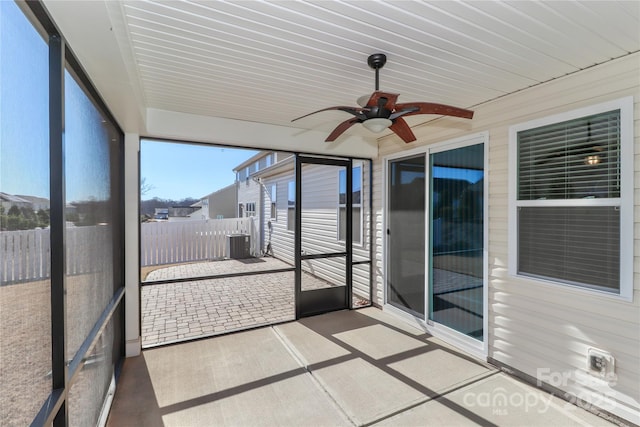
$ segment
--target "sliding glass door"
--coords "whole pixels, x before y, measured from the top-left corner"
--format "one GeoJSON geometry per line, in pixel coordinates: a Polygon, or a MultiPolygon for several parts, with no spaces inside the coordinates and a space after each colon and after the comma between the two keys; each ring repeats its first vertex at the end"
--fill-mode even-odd
{"type": "Polygon", "coordinates": [[[454,335],[457,342],[464,342],[477,349],[484,339],[485,227],[484,223],[485,199],[485,136],[481,135],[464,141],[458,141],[430,147],[423,152],[387,161],[386,280],[386,304],[424,321],[434,329],[454,335]]]}
{"type": "Polygon", "coordinates": [[[429,319],[461,333],[479,340],[483,340],[484,214],[484,144],[478,144],[429,154],[429,167],[430,243],[428,260],[429,290],[429,319]]]}
{"type": "Polygon", "coordinates": [[[425,171],[425,154],[420,155],[389,162],[387,236],[387,303],[420,318],[425,319],[425,171]]]}

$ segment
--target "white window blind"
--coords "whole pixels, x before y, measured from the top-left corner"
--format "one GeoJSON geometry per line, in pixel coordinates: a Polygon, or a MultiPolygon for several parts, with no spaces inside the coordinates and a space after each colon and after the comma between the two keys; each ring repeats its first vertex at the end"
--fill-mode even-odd
{"type": "Polygon", "coordinates": [[[558,280],[567,283],[617,291],[619,285],[620,231],[620,212],[618,207],[520,207],[518,211],[519,229],[519,273],[536,277],[558,280]]]}
{"type": "Polygon", "coordinates": [[[518,180],[517,185],[518,258],[517,267],[519,274],[618,293],[620,286],[620,209],[621,203],[620,110],[613,110],[570,120],[519,131],[517,137],[518,180]]]}
{"type": "Polygon", "coordinates": [[[620,142],[620,110],[603,113],[519,132],[518,139],[519,175],[518,200],[601,198],[620,198],[620,164],[619,160],[620,142]]]}

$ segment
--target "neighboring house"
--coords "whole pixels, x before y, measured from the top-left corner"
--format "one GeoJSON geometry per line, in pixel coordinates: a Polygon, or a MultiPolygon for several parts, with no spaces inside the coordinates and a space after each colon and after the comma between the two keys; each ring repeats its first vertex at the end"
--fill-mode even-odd
{"type": "Polygon", "coordinates": [[[13,195],[2,192],[0,192],[0,204],[5,210],[7,213],[11,207],[15,206],[19,208],[32,208],[32,203],[28,200],[20,196],[13,195]]]}
{"type": "Polygon", "coordinates": [[[31,206],[34,211],[45,210],[45,211],[50,209],[50,203],[49,199],[40,197],[24,195],[18,195],[17,197],[30,202],[31,206]]]}
{"type": "Polygon", "coordinates": [[[207,195],[201,198],[197,203],[192,206],[201,208],[195,212],[191,216],[196,219],[214,219],[237,218],[237,197],[236,184],[234,183],[207,195]]]}
{"type": "Polygon", "coordinates": [[[264,243],[265,225],[260,216],[264,203],[264,185],[256,174],[257,173],[271,167],[286,157],[290,157],[291,153],[285,153],[269,151],[261,151],[237,166],[233,170],[236,175],[236,180],[235,184],[236,192],[236,210],[238,218],[249,217],[254,218],[254,223],[256,232],[257,240],[252,242],[255,254],[259,254],[266,250],[264,243]]]}
{"type": "Polygon", "coordinates": [[[209,202],[206,198],[202,198],[204,199],[201,199],[197,202],[191,205],[192,208],[194,208],[193,212],[189,214],[189,218],[196,220],[208,219],[208,207],[207,210],[203,210],[203,202],[205,201],[209,202]]]}
{"type": "Polygon", "coordinates": [[[199,208],[191,206],[173,206],[169,208],[169,218],[188,218],[199,208]]]}
{"type": "Polygon", "coordinates": [[[157,220],[168,220],[169,218],[169,209],[167,208],[155,208],[154,211],[154,219],[157,220]]]}

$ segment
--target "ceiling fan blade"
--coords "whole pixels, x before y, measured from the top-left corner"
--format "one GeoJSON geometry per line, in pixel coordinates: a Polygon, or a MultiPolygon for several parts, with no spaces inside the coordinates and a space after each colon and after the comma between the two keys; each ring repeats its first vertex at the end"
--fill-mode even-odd
{"type": "Polygon", "coordinates": [[[348,129],[355,124],[361,121],[357,118],[353,118],[345,121],[339,124],[331,133],[325,140],[327,142],[331,142],[335,140],[339,136],[348,129]]]}
{"type": "Polygon", "coordinates": [[[374,91],[366,105],[366,107],[370,108],[377,107],[383,107],[389,110],[393,110],[396,106],[396,102],[399,94],[386,93],[381,91],[374,91]],[[382,98],[386,98],[387,102],[380,106],[379,103],[382,98]]]}
{"type": "Polygon", "coordinates": [[[416,102],[411,103],[406,103],[396,104],[396,114],[409,109],[413,110],[402,114],[400,114],[405,116],[421,114],[431,114],[451,116],[471,119],[474,113],[473,111],[447,105],[434,103],[416,102]]]}
{"type": "Polygon", "coordinates": [[[413,113],[419,111],[419,107],[415,107],[405,108],[405,109],[397,111],[391,114],[389,117],[390,120],[393,120],[404,115],[408,115],[409,113],[413,113]]]}
{"type": "Polygon", "coordinates": [[[346,106],[335,106],[319,110],[313,112],[296,118],[292,120],[292,122],[309,116],[320,112],[332,110],[338,110],[347,112],[353,115],[362,119],[367,118],[362,114],[363,108],[359,108],[346,106]]]}
{"type": "Polygon", "coordinates": [[[403,118],[397,118],[389,128],[395,133],[406,143],[412,142],[416,140],[416,138],[409,126],[403,118]]]}

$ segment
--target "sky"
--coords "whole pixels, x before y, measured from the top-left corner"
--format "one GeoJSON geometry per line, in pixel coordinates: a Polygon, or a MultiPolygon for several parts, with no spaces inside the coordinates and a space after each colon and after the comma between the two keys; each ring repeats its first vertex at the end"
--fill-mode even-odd
{"type": "MultiPolygon", "coordinates": [[[[0,1],[0,85],[3,94],[0,100],[0,191],[10,194],[34,196],[49,198],[49,150],[48,47],[14,2],[0,1]]],[[[66,196],[67,202],[94,200],[107,200],[110,196],[111,177],[109,167],[110,132],[100,113],[71,75],[65,69],[65,129],[64,133],[66,196]]]]}
{"type": "Polygon", "coordinates": [[[231,170],[258,152],[253,150],[211,146],[199,144],[175,143],[142,139],[140,153],[140,175],[152,189],[141,197],[145,200],[155,198],[179,200],[189,197],[198,199],[222,188],[234,183],[236,174],[231,170]]]}
{"type": "Polygon", "coordinates": [[[14,2],[0,1],[0,86],[2,93],[0,100],[0,191],[12,194],[30,195],[49,198],[48,106],[48,48],[45,42],[33,28],[14,2]]]}

